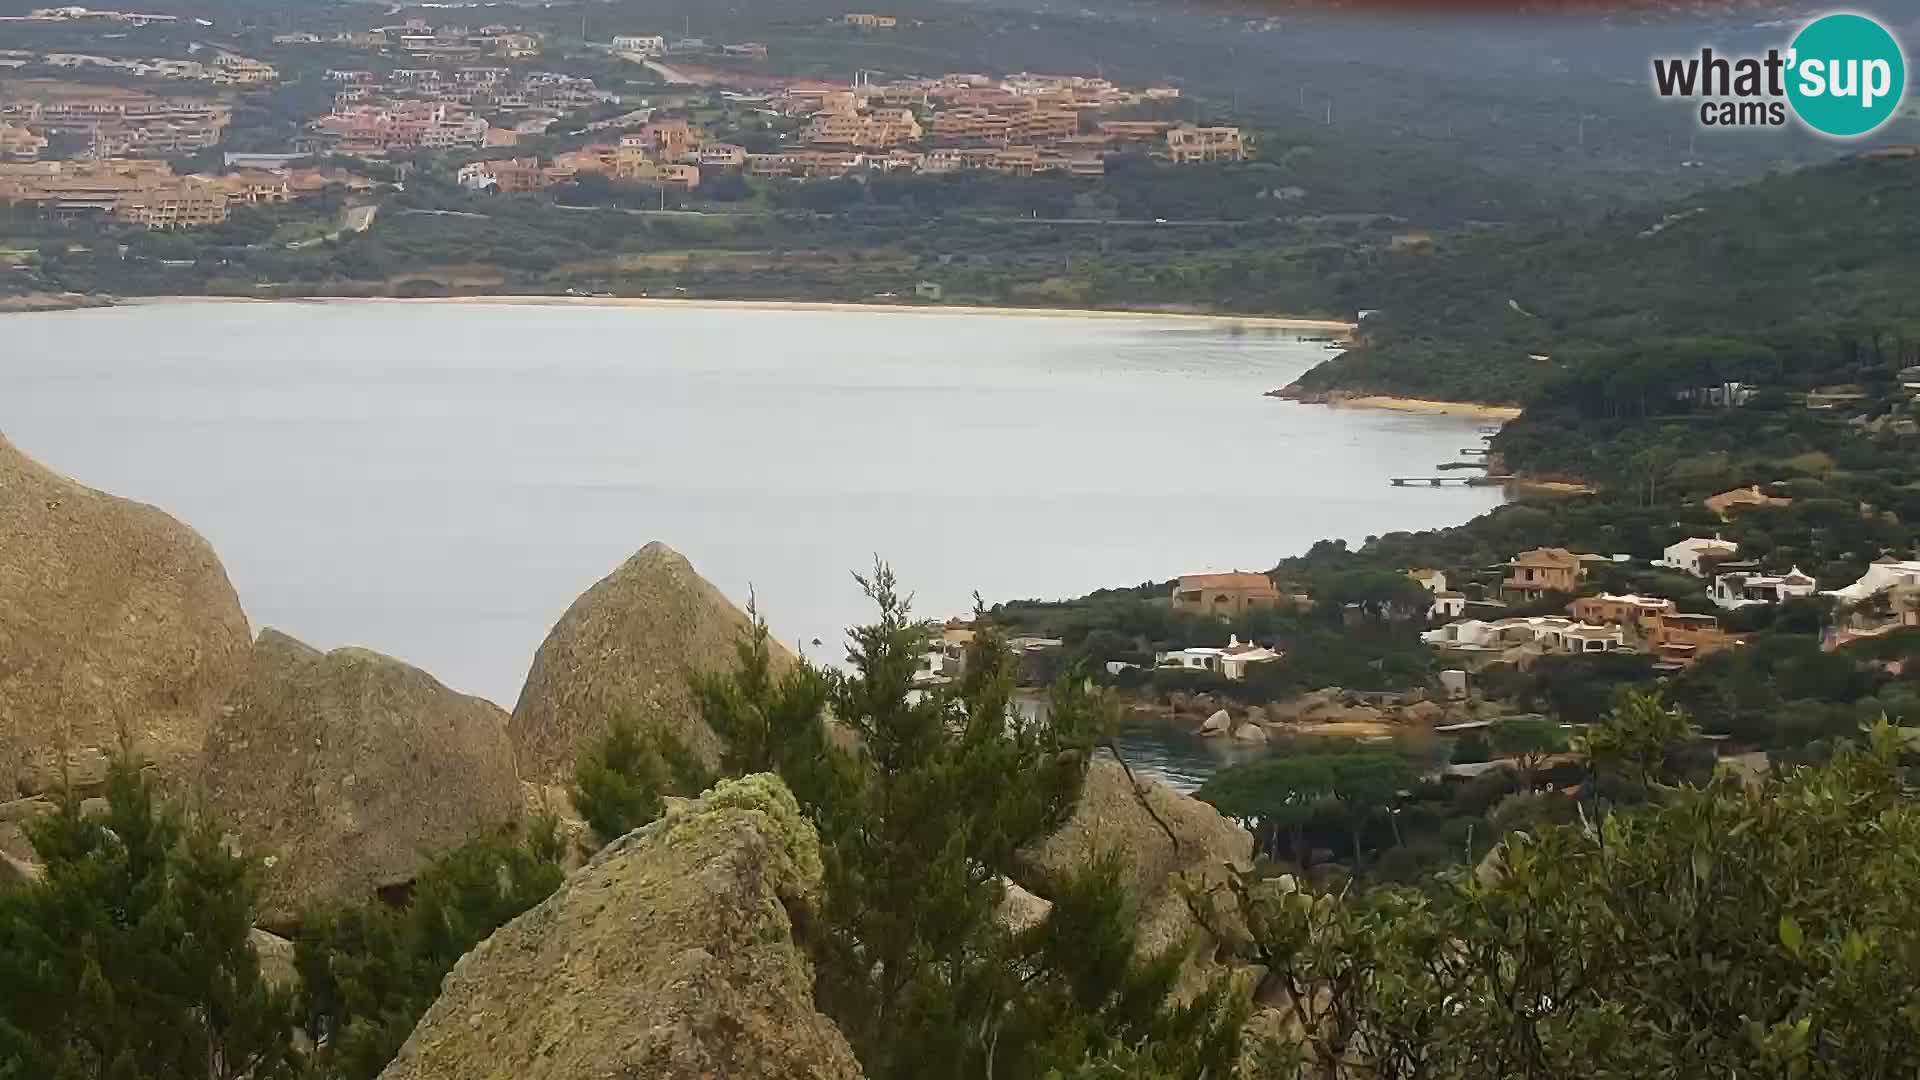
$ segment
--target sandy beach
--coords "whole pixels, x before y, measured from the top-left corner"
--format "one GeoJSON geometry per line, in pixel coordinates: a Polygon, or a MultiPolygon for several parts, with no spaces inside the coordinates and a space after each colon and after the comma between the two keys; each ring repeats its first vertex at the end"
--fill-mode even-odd
{"type": "Polygon", "coordinates": [[[1457,402],[1375,395],[1338,396],[1330,395],[1326,404],[1337,407],[1367,408],[1430,415],[1454,415],[1504,421],[1518,417],[1523,410],[1519,407],[1470,402],[1457,402]]]}

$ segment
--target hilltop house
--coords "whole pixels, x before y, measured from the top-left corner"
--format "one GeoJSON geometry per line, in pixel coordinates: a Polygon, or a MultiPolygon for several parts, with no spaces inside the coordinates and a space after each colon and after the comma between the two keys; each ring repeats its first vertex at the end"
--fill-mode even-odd
{"type": "Polygon", "coordinates": [[[1226,618],[1242,615],[1254,609],[1278,606],[1282,601],[1281,595],[1270,578],[1265,573],[1234,572],[1230,573],[1186,575],[1181,577],[1172,591],[1171,602],[1175,611],[1226,618]]]}
{"type": "Polygon", "coordinates": [[[1682,540],[1665,548],[1661,559],[1655,560],[1654,565],[1661,566],[1684,571],[1696,577],[1707,577],[1712,563],[1733,557],[1738,551],[1738,544],[1715,538],[1690,538],[1682,540]]]}

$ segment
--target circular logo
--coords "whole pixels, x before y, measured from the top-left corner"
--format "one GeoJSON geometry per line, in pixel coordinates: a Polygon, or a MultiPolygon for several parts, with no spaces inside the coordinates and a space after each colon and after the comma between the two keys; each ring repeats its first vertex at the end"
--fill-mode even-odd
{"type": "Polygon", "coordinates": [[[1791,44],[1788,97],[1799,119],[1818,132],[1834,137],[1853,137],[1870,133],[1888,120],[1898,108],[1906,91],[1905,60],[1898,41],[1876,21],[1861,15],[1844,13],[1825,15],[1805,26],[1791,44]]]}

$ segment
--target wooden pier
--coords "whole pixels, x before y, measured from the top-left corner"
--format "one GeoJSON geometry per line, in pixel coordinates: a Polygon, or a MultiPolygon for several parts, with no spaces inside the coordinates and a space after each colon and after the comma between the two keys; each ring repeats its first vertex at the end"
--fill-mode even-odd
{"type": "Polygon", "coordinates": [[[1400,477],[1390,478],[1390,483],[1397,487],[1408,487],[1427,486],[1432,487],[1455,486],[1493,486],[1503,484],[1513,479],[1512,475],[1492,475],[1486,476],[1458,475],[1446,476],[1400,477]]]}

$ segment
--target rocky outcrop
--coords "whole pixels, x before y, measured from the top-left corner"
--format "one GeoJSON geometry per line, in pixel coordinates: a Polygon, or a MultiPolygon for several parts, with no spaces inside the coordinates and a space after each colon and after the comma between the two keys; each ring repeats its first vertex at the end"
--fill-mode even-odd
{"type": "Polygon", "coordinates": [[[43,875],[41,868],[34,863],[0,852],[0,887],[17,884],[23,884],[40,880],[43,875]]]}
{"type": "Polygon", "coordinates": [[[255,645],[251,675],[215,724],[207,743],[205,786],[210,807],[244,850],[260,855],[269,863],[261,924],[272,927],[289,925],[305,902],[318,897],[361,898],[413,878],[425,854],[455,846],[477,830],[519,819],[524,801],[506,732],[506,714],[491,703],[450,690],[417,668],[371,651],[348,648],[323,654],[277,631],[266,630],[255,645]]]}
{"type": "MultiPolygon", "coordinates": [[[[537,652],[510,724],[513,743],[522,777],[537,784],[569,781],[579,753],[604,733],[613,717],[628,717],[642,727],[669,733],[710,763],[717,761],[720,741],[697,715],[688,684],[688,673],[731,669],[736,660],[735,645],[751,628],[747,616],[694,570],[684,557],[662,543],[650,543],[583,595],[566,611],[537,652]]],[[[774,644],[775,664],[790,663],[790,654],[774,644]]]]}
{"type": "Polygon", "coordinates": [[[733,1080],[855,1080],[861,1072],[841,1032],[813,1008],[811,967],[793,940],[792,912],[808,911],[818,895],[822,871],[817,837],[783,783],[765,774],[724,782],[699,800],[671,805],[665,817],[607,846],[544,903],[506,925],[460,960],[444,983],[442,993],[382,1075],[383,1080],[571,1080],[612,1076],[672,1080],[723,1077],[733,1080]]]}
{"type": "Polygon", "coordinates": [[[1236,925],[1236,907],[1224,890],[1230,867],[1250,865],[1254,842],[1248,832],[1207,805],[1148,779],[1135,784],[1117,762],[1097,759],[1089,768],[1084,792],[1069,822],[1042,842],[1018,854],[1015,879],[1041,897],[1055,896],[1064,882],[1107,852],[1119,852],[1127,872],[1124,882],[1138,907],[1137,946],[1142,955],[1154,955],[1187,942],[1196,948],[1195,957],[1205,962],[1220,944],[1245,932],[1236,925]],[[1206,914],[1204,927],[1188,903],[1188,890],[1221,890],[1209,900],[1196,901],[1206,914]]]}
{"type": "Polygon", "coordinates": [[[50,799],[36,797],[0,803],[0,855],[24,866],[36,864],[37,855],[27,834],[26,825],[35,818],[57,812],[58,806],[50,799]]]}
{"type": "Polygon", "coordinates": [[[0,438],[0,800],[55,790],[66,779],[83,788],[103,778],[105,761],[123,745],[158,768],[162,781],[174,787],[193,775],[218,706],[245,675],[250,631],[231,584],[209,545],[194,531],[153,507],[109,496],[50,472],[0,438]]]}
{"type": "Polygon", "coordinates": [[[296,948],[293,942],[258,928],[249,931],[249,941],[258,959],[261,976],[267,986],[277,989],[295,989],[300,984],[296,961],[296,948]]]}

